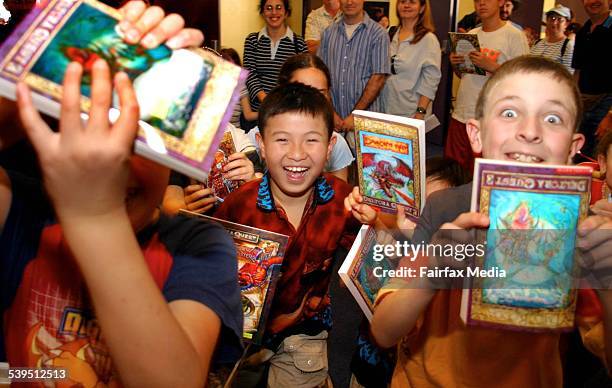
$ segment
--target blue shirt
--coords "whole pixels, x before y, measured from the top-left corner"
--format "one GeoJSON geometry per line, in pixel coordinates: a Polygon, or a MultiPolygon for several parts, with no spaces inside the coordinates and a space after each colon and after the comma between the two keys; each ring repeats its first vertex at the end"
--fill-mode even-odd
{"type": "MultiPolygon", "coordinates": [[[[364,19],[349,39],[346,33],[345,26],[343,19],[338,20],[328,27],[323,33],[318,54],[328,67],[330,71],[332,80],[332,100],[337,113],[343,118],[351,114],[360,98],[370,77],[374,74],[390,74],[390,65],[388,52],[389,48],[389,38],[385,30],[364,12],[364,19]]],[[[380,96],[366,109],[371,111],[384,112],[383,100],[380,96]]]]}

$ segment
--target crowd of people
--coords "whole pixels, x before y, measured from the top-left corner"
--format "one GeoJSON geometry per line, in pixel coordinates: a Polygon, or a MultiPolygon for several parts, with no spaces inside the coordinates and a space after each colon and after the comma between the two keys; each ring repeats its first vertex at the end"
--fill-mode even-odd
{"type": "MultiPolygon", "coordinates": [[[[423,244],[449,240],[449,233],[489,228],[489,217],[470,210],[474,158],[568,166],[585,157],[595,163],[598,186],[594,184],[590,213],[577,224],[576,245],[582,259],[576,264],[594,276],[598,290],[579,290],[575,322],[582,345],[602,360],[594,367],[603,370],[612,362],[612,117],[612,84],[604,54],[612,41],[612,17],[608,0],[582,0],[589,20],[571,37],[572,11],[559,3],[545,12],[545,37],[530,43],[522,27],[512,21],[512,12],[522,6],[520,0],[474,0],[475,11],[460,22],[457,30],[478,35],[481,50],[469,53],[469,60],[487,74],[461,74],[442,157],[427,159],[426,204],[417,223],[406,218],[402,208],[386,220],[364,201],[355,180],[354,110],[367,110],[423,120],[430,115],[441,77],[442,50],[432,21],[430,0],[397,0],[398,25],[386,27],[365,12],[363,0],[327,0],[307,16],[305,39],[286,25],[292,8],[289,0],[259,0],[259,11],[265,27],[246,36],[242,63],[236,49],[222,48],[220,55],[250,72],[227,130],[232,133],[237,151],[223,167],[224,178],[242,185],[219,202],[211,188],[132,153],[132,144],[138,128],[138,102],[128,76],[121,72],[114,74],[103,59],[91,65],[91,107],[88,121],[80,120],[82,66],[71,62],[64,75],[59,122],[40,116],[25,83],[17,84],[17,102],[0,98],[0,362],[23,368],[66,368],[70,385],[88,386],[183,387],[222,386],[230,377],[235,387],[331,387],[326,340],[334,319],[329,291],[338,252],[348,251],[363,223],[382,231],[397,230],[393,239],[423,244]],[[242,346],[243,309],[238,282],[236,252],[231,238],[219,225],[178,215],[180,208],[290,236],[261,346],[242,346]],[[107,117],[114,90],[120,103],[120,117],[111,123],[107,117]],[[36,155],[39,167],[28,168],[36,155]]],[[[460,317],[461,290],[444,288],[438,282],[414,284],[414,279],[394,278],[377,294],[373,319],[362,323],[352,364],[351,387],[507,386],[562,387],[575,351],[560,332],[513,331],[465,325],[460,317]]],[[[127,43],[152,47],[165,43],[172,48],[202,46],[203,32],[185,27],[182,18],[140,1],[128,1],[119,11],[123,19],[119,26],[127,43]]],[[[448,59],[455,69],[468,58],[451,52],[448,59]]],[[[439,265],[439,258],[418,257],[427,266],[439,265]]],[[[401,268],[416,258],[401,258],[401,268]]]]}

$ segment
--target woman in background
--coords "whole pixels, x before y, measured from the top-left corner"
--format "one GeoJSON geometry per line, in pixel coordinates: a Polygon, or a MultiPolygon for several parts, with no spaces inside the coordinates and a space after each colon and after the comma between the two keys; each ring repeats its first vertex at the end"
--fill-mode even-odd
{"type": "Polygon", "coordinates": [[[434,28],[431,16],[429,0],[398,0],[396,10],[400,23],[399,27],[392,27],[390,31],[391,41],[389,51],[391,58],[391,76],[387,79],[383,93],[385,99],[386,113],[420,119],[424,119],[427,112],[436,93],[441,76],[440,66],[441,60],[441,50],[437,37],[433,34],[434,28]]]}
{"type": "MultiPolygon", "coordinates": [[[[277,84],[280,68],[287,58],[295,54],[307,52],[307,46],[302,37],[296,35],[286,23],[291,11],[289,0],[260,0],[259,11],[265,22],[265,26],[258,32],[253,32],[247,36],[244,46],[244,67],[249,70],[247,84],[252,110],[258,111],[260,104],[264,99],[269,91],[273,89],[277,84]]],[[[246,130],[251,128],[242,128],[246,130]]]]}
{"type": "Polygon", "coordinates": [[[575,70],[571,67],[575,41],[566,36],[566,29],[570,22],[572,15],[571,10],[560,4],[546,12],[546,17],[545,38],[538,40],[530,50],[530,54],[533,55],[546,57],[563,65],[569,72],[573,74],[575,70]]]}

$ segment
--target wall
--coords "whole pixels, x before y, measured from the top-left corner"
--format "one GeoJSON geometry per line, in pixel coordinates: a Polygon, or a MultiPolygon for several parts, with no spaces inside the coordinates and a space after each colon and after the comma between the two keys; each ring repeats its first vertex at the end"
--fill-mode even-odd
{"type": "MultiPolygon", "coordinates": [[[[264,22],[258,11],[259,0],[221,0],[219,4],[220,32],[220,45],[226,47],[233,47],[242,57],[244,41],[247,35],[252,32],[258,31],[264,26],[264,22]]],[[[301,34],[302,26],[302,0],[291,0],[292,14],[288,23],[292,30],[301,34]]]]}

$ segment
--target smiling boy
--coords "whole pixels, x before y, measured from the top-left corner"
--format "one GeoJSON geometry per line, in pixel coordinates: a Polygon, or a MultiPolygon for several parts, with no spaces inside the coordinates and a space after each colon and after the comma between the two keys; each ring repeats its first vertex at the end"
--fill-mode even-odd
{"type": "Polygon", "coordinates": [[[265,99],[259,112],[260,148],[269,170],[262,179],[250,182],[230,194],[214,216],[290,236],[267,326],[265,346],[277,354],[270,358],[269,386],[317,386],[325,383],[327,376],[327,359],[326,344],[327,332],[331,327],[331,315],[328,289],[333,267],[333,253],[340,244],[348,248],[360,226],[343,207],[343,200],[350,191],[349,185],[330,174],[322,174],[332,148],[333,111],[327,99],[316,89],[297,83],[277,87],[265,99]]]}
{"type": "MultiPolygon", "coordinates": [[[[465,325],[459,315],[461,290],[418,289],[405,280],[393,279],[385,290],[379,293],[371,331],[379,344],[388,348],[401,340],[398,350],[398,362],[393,379],[392,387],[464,386],[477,387],[562,387],[562,360],[559,348],[560,334],[555,332],[536,333],[512,331],[465,325]]],[[[581,109],[580,98],[571,76],[562,66],[547,59],[536,57],[521,57],[505,63],[487,83],[479,96],[475,119],[467,122],[468,132],[474,152],[482,152],[483,157],[489,159],[551,164],[567,164],[584,143],[584,137],[576,132],[581,109]]],[[[459,235],[463,229],[488,228],[489,218],[481,213],[470,213],[471,184],[431,194],[413,236],[413,242],[437,242],[439,229],[451,229],[459,235]]],[[[610,265],[612,219],[601,216],[589,216],[578,225],[577,247],[602,267],[610,265]]],[[[603,307],[603,317],[577,315],[576,319],[589,348],[603,357],[604,348],[609,361],[611,334],[603,325],[603,320],[609,322],[612,303],[609,290],[599,290],[598,295],[603,307]]]]}

